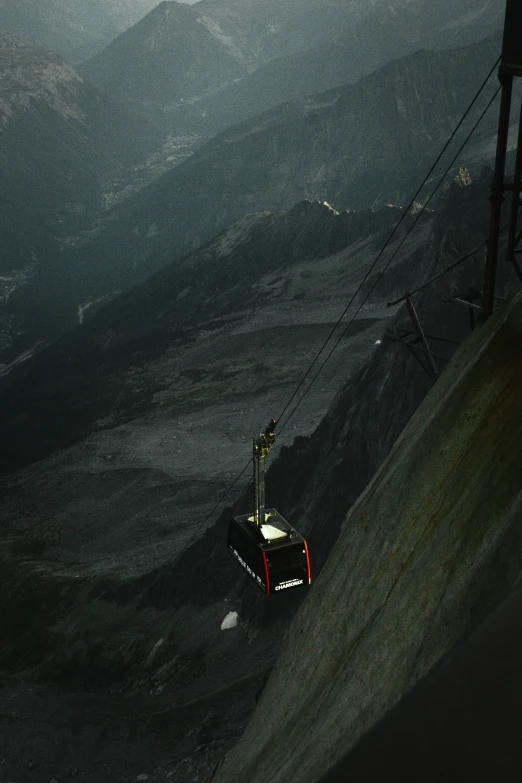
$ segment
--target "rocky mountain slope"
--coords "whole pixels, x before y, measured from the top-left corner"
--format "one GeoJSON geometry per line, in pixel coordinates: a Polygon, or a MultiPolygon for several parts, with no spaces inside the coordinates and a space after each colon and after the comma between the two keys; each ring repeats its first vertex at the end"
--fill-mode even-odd
{"type": "Polygon", "coordinates": [[[201,22],[197,7],[175,2],[162,2],[157,7],[135,26],[123,33],[101,53],[81,66],[81,72],[97,86],[122,98],[166,106],[176,101],[193,98],[215,90],[223,84],[243,75],[245,71],[227,42],[201,22]]]}
{"type": "MultiPolygon", "coordinates": [[[[36,443],[48,440],[51,429],[58,433],[54,454],[3,479],[3,627],[1,658],[4,671],[16,667],[22,679],[7,678],[0,700],[15,715],[7,731],[6,774],[30,781],[36,773],[57,775],[72,766],[84,780],[124,781],[132,774],[147,774],[153,782],[170,773],[181,783],[204,777],[242,731],[290,621],[306,593],[298,591],[270,603],[251,585],[223,548],[229,510],[214,525],[211,511],[223,488],[250,458],[249,438],[269,415],[277,415],[319,345],[381,244],[391,212],[344,217],[312,203],[285,215],[250,217],[190,260],[182,271],[158,273],[157,279],[113,302],[46,355],[11,376],[12,387],[1,400],[12,432],[26,430],[36,443]],[[90,434],[65,450],[69,428],[82,411],[83,422],[72,440],[90,434]],[[37,749],[31,747],[31,727],[36,719],[46,728],[37,749]],[[338,249],[339,225],[354,225],[346,249],[338,249]],[[290,239],[295,222],[295,240],[308,225],[310,230],[292,256],[290,239]],[[221,631],[221,622],[234,611],[239,624],[221,631]],[[220,275],[209,280],[212,259],[219,260],[220,275]],[[67,725],[56,726],[55,713],[68,716],[67,725]],[[27,395],[18,411],[13,406],[20,393],[27,395]],[[74,728],[74,755],[66,750],[74,728]]],[[[433,382],[398,337],[411,327],[404,309],[395,316],[384,304],[485,239],[487,228],[489,182],[467,187],[453,186],[433,223],[430,214],[414,230],[405,251],[378,287],[326,372],[295,415],[267,477],[270,502],[307,535],[313,555],[313,585],[303,613],[314,599],[316,580],[337,539],[347,511],[375,473],[433,382]]],[[[440,301],[481,281],[476,259],[471,259],[416,300],[441,370],[450,359],[456,343],[468,336],[467,311],[440,301]]],[[[477,618],[511,585],[515,571],[517,548],[506,537],[510,566],[479,580],[482,591],[472,596],[477,618]]],[[[372,561],[360,557],[358,585],[370,602],[379,600],[380,581],[371,587],[372,561]]],[[[441,632],[419,663],[417,672],[462,629],[462,613],[448,632],[441,632]]],[[[372,515],[373,557],[379,552],[386,516],[383,509],[372,515]]],[[[316,584],[322,601],[329,573],[353,575],[356,569],[328,569],[316,584]]],[[[498,293],[513,287],[510,271],[502,265],[498,293]]],[[[360,537],[342,549],[355,563],[360,537]]],[[[262,698],[265,705],[282,692],[270,684],[262,698]]],[[[339,612],[324,611],[312,621],[318,625],[339,612]]],[[[235,508],[248,508],[252,501],[247,492],[235,508]]],[[[436,587],[426,597],[437,601],[436,587]]]]}
{"type": "Polygon", "coordinates": [[[105,47],[123,30],[133,25],[156,5],[159,0],[77,0],[1,0],[0,5],[0,26],[14,34],[30,41],[37,46],[51,51],[74,63],[87,58],[105,47]]]}
{"type": "Polygon", "coordinates": [[[408,41],[416,47],[440,41],[444,47],[452,37],[454,45],[476,41],[490,32],[493,24],[501,24],[505,6],[498,0],[487,0],[479,6],[472,0],[442,0],[438,2],[418,0],[391,3],[386,0],[350,0],[325,3],[320,0],[289,0],[285,4],[272,0],[202,0],[197,7],[212,23],[239,45],[244,57],[259,64],[295,52],[311,49],[318,45],[332,42],[338,34],[352,36],[348,40],[359,44],[363,29],[371,32],[367,39],[372,39],[375,31],[385,47],[395,36],[396,46],[392,58],[408,52],[408,41]],[[386,27],[391,34],[386,38],[386,27]]]}
{"type": "MultiPolygon", "coordinates": [[[[218,774],[222,780],[284,780],[321,774],[359,736],[515,584],[522,562],[518,532],[519,396],[520,294],[453,356],[470,331],[467,309],[446,302],[447,296],[481,286],[482,251],[415,299],[443,378],[395,446],[396,440],[433,384],[418,349],[402,341],[412,328],[406,310],[387,308],[385,303],[442,269],[486,237],[490,177],[468,186],[464,177],[446,191],[436,213],[424,214],[383,281],[373,272],[365,288],[379,282],[326,368],[283,430],[268,477],[269,500],[307,536],[312,554],[313,586],[267,602],[224,550],[224,538],[231,507],[220,514],[223,490],[249,461],[251,436],[281,411],[316,351],[362,279],[401,210],[396,206],[366,207],[404,194],[425,164],[417,134],[434,152],[465,99],[441,61],[421,52],[422,73],[395,63],[379,99],[389,111],[370,139],[381,166],[403,159],[378,198],[370,151],[355,157],[367,134],[354,120],[347,147],[341,146],[351,102],[367,123],[370,80],[361,93],[341,91],[287,108],[282,126],[270,114],[218,138],[178,180],[170,178],[108,216],[91,241],[80,229],[66,237],[75,252],[35,257],[31,281],[11,277],[5,330],[50,338],[75,321],[78,327],[25,363],[16,355],[0,386],[2,467],[0,701],[2,775],[22,783],[73,779],[87,783],[202,779],[237,742],[261,695],[260,712],[218,774]],[[352,198],[358,211],[337,213],[325,203],[298,200],[332,179],[338,195],[352,198]],[[273,709],[275,731],[286,726],[286,708],[302,731],[284,747],[262,716],[273,709]],[[330,168],[327,176],[300,166],[292,140],[305,139],[302,158],[330,168]],[[268,177],[251,186],[257,157],[265,156],[268,177]],[[327,689],[332,674],[336,685],[333,726],[327,689]],[[291,154],[278,156],[284,140],[273,129],[287,129],[291,154]],[[286,159],[289,193],[298,203],[285,203],[282,170],[286,159]],[[109,302],[119,291],[154,273],[153,278],[109,302]],[[299,762],[301,736],[307,737],[307,765],[299,762]],[[500,490],[493,507],[483,488],[500,490]],[[336,174],[336,160],[346,162],[344,177],[336,174]],[[25,313],[23,328],[7,319],[25,313]],[[370,171],[370,186],[364,191],[364,167],[370,171]],[[267,200],[286,208],[267,212],[267,200]],[[261,692],[281,650],[282,658],[261,692]],[[430,516],[416,505],[424,497],[430,516]],[[309,131],[318,117],[319,137],[309,131]],[[201,190],[188,187],[193,174],[201,190]],[[399,135],[414,130],[406,144],[399,135]]],[[[61,85],[44,93],[50,112],[62,113],[67,129],[86,126],[70,112],[61,85]]],[[[252,508],[245,474],[227,499],[238,511],[252,508]]],[[[498,293],[506,296],[516,282],[508,266],[500,265],[498,293]]],[[[487,132],[472,153],[481,166],[490,140],[487,132]]],[[[464,68],[462,82],[472,95],[476,87],[464,68]]]]}
{"type": "Polygon", "coordinates": [[[237,82],[221,90],[214,96],[203,98],[190,107],[173,107],[172,117],[189,125],[197,123],[204,128],[220,130],[284,102],[354,82],[391,61],[421,49],[447,49],[479,41],[501,27],[504,7],[500,2],[487,3],[477,11],[467,4],[451,3],[449,8],[440,4],[410,2],[400,5],[376,3],[364,5],[371,11],[358,22],[351,18],[346,28],[334,26],[334,32],[325,43],[271,60],[237,82]]]}
{"type": "MultiPolygon", "coordinates": [[[[419,52],[395,62],[353,85],[287,104],[223,133],[193,154],[189,159],[113,211],[108,226],[89,242],[80,246],[63,260],[63,267],[92,282],[82,295],[93,300],[107,291],[108,284],[119,288],[122,277],[129,283],[139,280],[167,262],[200,245],[247,212],[286,209],[301,199],[325,199],[338,209],[357,208],[408,200],[436,155],[498,55],[496,37],[481,44],[446,52],[419,52]],[[111,269],[99,260],[111,257],[111,269]],[[457,83],[453,78],[456,71],[461,74],[457,83]]],[[[489,133],[494,135],[495,117],[491,111],[489,133]]],[[[474,158],[472,148],[466,149],[467,160],[474,158]]],[[[487,124],[480,129],[488,134],[487,124]]]]}
{"type": "MultiPolygon", "coordinates": [[[[293,51],[291,45],[282,46],[279,56],[262,63],[254,72],[210,98],[202,99],[189,109],[186,120],[194,122],[199,114],[199,122],[221,129],[286,101],[356,81],[393,60],[422,48],[451,48],[480,40],[501,26],[504,9],[502,2],[489,2],[479,9],[467,1],[454,3],[412,2],[397,4],[379,2],[343,4],[340,8],[329,4],[325,15],[325,4],[315,3],[304,24],[301,20],[279,25],[279,32],[294,26],[301,32],[308,22],[316,35],[307,39],[306,44],[293,51]]],[[[206,5],[215,12],[229,4],[207,0],[206,5]]],[[[182,112],[175,109],[173,115],[182,119],[182,112]]],[[[294,7],[296,17],[303,9],[294,7]]]]}
{"type": "MultiPolygon", "coordinates": [[[[349,291],[359,278],[369,253],[402,215],[399,207],[339,213],[324,203],[303,201],[284,213],[255,213],[244,217],[204,247],[160,271],[142,285],[133,288],[90,316],[88,309],[83,323],[6,378],[7,391],[3,398],[2,467],[11,471],[82,439],[103,422],[123,421],[163,399],[167,403],[170,392],[178,399],[178,413],[192,404],[193,385],[198,387],[207,403],[215,396],[221,396],[223,385],[231,390],[238,374],[245,391],[266,394],[272,387],[271,339],[281,348],[285,346],[284,330],[294,333],[295,346],[308,335],[324,331],[343,300],[333,291],[343,279],[349,291]],[[226,343],[250,341],[252,357],[240,372],[225,369],[232,358],[226,343]],[[178,364],[184,354],[183,366],[165,387],[165,379],[156,377],[155,362],[164,363],[163,354],[172,352],[178,364]],[[203,370],[190,365],[202,353],[219,361],[203,370]],[[310,281],[315,280],[314,301],[308,301],[310,281]],[[75,404],[64,410],[63,391],[75,404]],[[133,375],[137,373],[148,381],[143,384],[133,375]],[[244,374],[252,373],[246,387],[244,374]]],[[[367,328],[382,315],[379,308],[355,329],[367,328]]],[[[419,221],[424,235],[432,218],[430,211],[419,221]]]]}
{"type": "MultiPolygon", "coordinates": [[[[52,263],[42,262],[37,266],[39,279],[19,285],[10,297],[5,313],[6,322],[16,309],[19,338],[3,361],[8,365],[39,340],[47,340],[77,322],[79,309],[138,283],[174,259],[199,246],[248,212],[287,209],[301,199],[326,199],[340,210],[408,200],[497,56],[497,41],[495,37],[481,44],[444,53],[420,52],[395,62],[355,84],[301,101],[292,102],[221,134],[172,171],[110,211],[92,232],[73,232],[65,239],[63,252],[54,255],[52,263]],[[458,82],[453,81],[456,70],[461,74],[458,82]]],[[[465,163],[472,161],[478,171],[494,145],[495,112],[476,137],[477,147],[467,146],[465,163]]]]}
{"type": "MultiPolygon", "coordinates": [[[[148,693],[164,690],[160,681],[135,700],[117,692],[135,677],[134,655],[147,643],[131,612],[124,609],[126,633],[133,627],[129,666],[120,658],[119,611],[112,613],[110,593],[156,577],[158,561],[167,568],[194,533],[194,522],[211,511],[219,494],[250,453],[250,437],[269,410],[280,409],[314,348],[321,344],[397,215],[398,210],[340,216],[324,205],[303,203],[283,215],[256,215],[244,220],[199,254],[193,254],[180,272],[176,267],[107,306],[64,341],[11,374],[11,394],[2,397],[3,413],[23,393],[21,408],[10,408],[9,425],[20,447],[21,421],[40,451],[25,456],[42,458],[51,448],[56,453],[1,482],[4,530],[10,543],[5,565],[29,616],[33,592],[23,563],[34,558],[46,572],[41,585],[44,622],[31,634],[45,657],[13,635],[5,635],[0,655],[4,672],[16,658],[25,671],[20,685],[10,680],[0,699],[6,711],[14,698],[18,717],[41,712],[35,703],[58,709],[77,730],[74,754],[62,749],[63,733],[48,713],[39,715],[62,751],[58,760],[43,739],[35,750],[15,725],[9,735],[5,774],[19,773],[26,758],[40,774],[68,774],[71,767],[86,780],[120,780],[161,766],[185,782],[195,749],[199,764],[208,765],[244,724],[274,653],[252,675],[247,665],[235,686],[229,664],[237,665],[234,631],[220,633],[210,644],[227,668],[215,677],[206,660],[207,634],[189,607],[176,616],[175,623],[188,642],[171,661],[180,692],[168,704],[196,703],[142,722],[139,712],[164,710],[163,705],[150,705],[148,693]],[[63,601],[76,606],[71,642],[56,643],[69,622],[63,601]],[[88,696],[77,681],[89,678],[88,691],[103,679],[110,697],[88,696]],[[89,619],[83,620],[76,593],[81,583],[89,619]],[[72,591],[61,580],[71,565],[72,591]],[[95,738],[111,723],[110,738],[95,738]],[[225,724],[216,705],[227,704],[225,724]],[[201,635],[195,649],[191,628],[201,635]],[[92,738],[84,713],[96,728],[92,738]],[[104,648],[100,658],[93,650],[100,642],[104,648]],[[167,746],[156,730],[169,735],[167,746]],[[62,596],[55,604],[54,586],[62,596]],[[91,602],[91,588],[99,597],[91,602]],[[222,273],[215,277],[216,261],[222,273]]],[[[334,365],[294,421],[303,432],[313,430],[343,378],[362,364],[382,332],[388,314],[381,298],[348,333],[339,350],[340,364],[334,365]]],[[[397,282],[411,283],[408,262],[414,266],[430,232],[429,214],[396,269],[397,282]]],[[[228,614],[228,600],[210,608],[210,630],[228,614]]],[[[138,613],[155,634],[157,609],[138,613]]],[[[160,661],[166,637],[163,632],[155,642],[160,661]]],[[[236,582],[232,560],[223,578],[236,582]]],[[[289,427],[281,443],[290,443],[296,431],[289,427]]],[[[21,613],[19,603],[9,605],[12,619],[21,613]]]]}
{"type": "Polygon", "coordinates": [[[89,225],[102,208],[102,184],[107,171],[140,159],[158,142],[156,132],[149,124],[114,101],[110,102],[82,79],[71,66],[61,59],[0,30],[0,171],[3,193],[0,203],[0,236],[3,250],[0,261],[1,346],[8,349],[20,329],[25,313],[11,309],[10,299],[20,285],[32,286],[31,319],[47,318],[37,306],[41,273],[59,252],[60,239],[89,225]]]}

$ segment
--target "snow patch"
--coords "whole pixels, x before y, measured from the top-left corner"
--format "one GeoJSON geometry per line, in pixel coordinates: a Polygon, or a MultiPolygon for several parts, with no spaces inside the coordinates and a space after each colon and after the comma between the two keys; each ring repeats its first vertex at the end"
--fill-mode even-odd
{"type": "Polygon", "coordinates": [[[237,626],[238,622],[238,612],[232,611],[226,615],[221,624],[221,630],[225,630],[233,628],[237,626]]]}

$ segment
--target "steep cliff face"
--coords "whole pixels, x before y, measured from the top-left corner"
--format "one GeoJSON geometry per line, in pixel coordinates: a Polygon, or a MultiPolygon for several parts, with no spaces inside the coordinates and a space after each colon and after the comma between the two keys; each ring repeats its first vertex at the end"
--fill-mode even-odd
{"type": "Polygon", "coordinates": [[[40,47],[50,50],[72,62],[78,62],[94,54],[105,46],[123,30],[133,25],[157,4],[159,0],[90,0],[88,4],[82,0],[3,0],[0,4],[0,26],[40,47]]]}
{"type": "Polygon", "coordinates": [[[522,642],[522,628],[518,621],[522,608],[522,585],[519,581],[517,586],[499,606],[432,669],[429,674],[368,733],[363,740],[323,777],[319,783],[362,783],[369,780],[390,779],[422,780],[426,783],[436,783],[442,779],[454,783],[464,780],[499,779],[516,781],[520,776],[519,740],[521,725],[517,707],[522,695],[522,672],[518,664],[522,642]]]}

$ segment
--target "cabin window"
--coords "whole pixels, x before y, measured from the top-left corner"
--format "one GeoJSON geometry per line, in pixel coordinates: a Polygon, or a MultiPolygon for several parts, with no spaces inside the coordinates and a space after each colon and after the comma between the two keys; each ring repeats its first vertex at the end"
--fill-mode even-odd
{"type": "Polygon", "coordinates": [[[229,546],[236,550],[238,554],[255,577],[260,576],[264,585],[265,579],[265,575],[263,557],[262,552],[250,538],[247,534],[242,532],[233,521],[230,526],[228,540],[229,546]]]}
{"type": "Polygon", "coordinates": [[[305,564],[305,553],[303,543],[299,543],[291,546],[288,546],[266,552],[268,566],[271,573],[275,573],[289,568],[301,566],[305,564]]]}

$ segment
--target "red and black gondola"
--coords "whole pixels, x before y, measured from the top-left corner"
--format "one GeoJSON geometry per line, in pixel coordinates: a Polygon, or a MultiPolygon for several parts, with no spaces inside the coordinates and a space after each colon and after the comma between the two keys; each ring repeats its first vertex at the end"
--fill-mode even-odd
{"type": "Polygon", "coordinates": [[[274,509],[264,509],[264,460],[275,440],[275,419],[272,419],[267,428],[254,443],[255,512],[238,516],[232,518],[228,527],[227,546],[228,550],[258,586],[268,595],[276,594],[282,591],[311,584],[310,559],[306,540],[274,509]]]}

